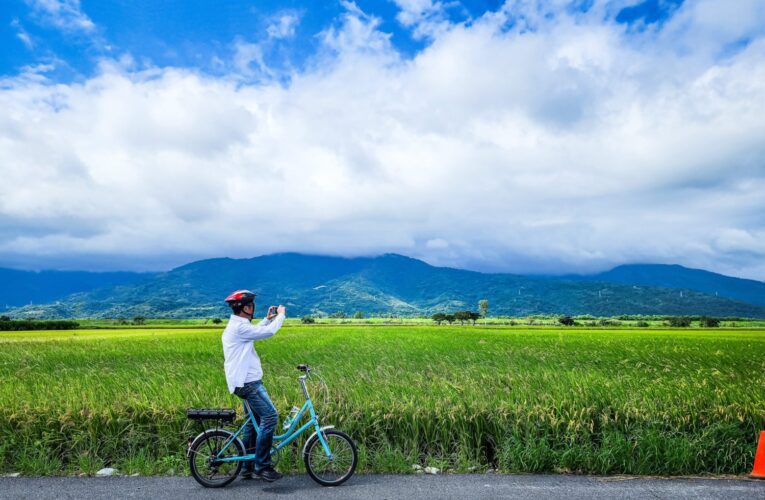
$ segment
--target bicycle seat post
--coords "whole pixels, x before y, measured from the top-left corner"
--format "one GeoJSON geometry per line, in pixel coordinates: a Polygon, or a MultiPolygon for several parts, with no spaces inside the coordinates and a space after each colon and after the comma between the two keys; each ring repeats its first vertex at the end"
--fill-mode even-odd
{"type": "Polygon", "coordinates": [[[305,382],[311,371],[310,366],[303,364],[301,364],[296,367],[300,372],[301,370],[305,374],[299,377],[299,381],[301,385],[306,400],[309,400],[310,398],[305,382]]]}
{"type": "Polygon", "coordinates": [[[299,377],[299,381],[303,391],[306,400],[310,399],[307,388],[305,382],[307,375],[303,375],[299,377]]]}

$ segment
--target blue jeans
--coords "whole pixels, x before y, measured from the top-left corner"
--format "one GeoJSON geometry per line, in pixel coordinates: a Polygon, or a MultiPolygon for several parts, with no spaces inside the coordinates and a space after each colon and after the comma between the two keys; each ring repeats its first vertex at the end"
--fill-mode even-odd
{"type": "MultiPolygon", "coordinates": [[[[236,387],[234,394],[247,401],[255,417],[260,432],[256,433],[252,423],[248,422],[243,435],[243,441],[247,454],[255,453],[254,467],[258,472],[271,465],[270,450],[271,452],[273,434],[278,420],[278,413],[261,381],[246,382],[243,387],[236,387]]],[[[253,462],[245,462],[245,471],[251,471],[253,467],[253,462]]],[[[245,415],[247,415],[247,410],[245,405],[245,415]]]]}

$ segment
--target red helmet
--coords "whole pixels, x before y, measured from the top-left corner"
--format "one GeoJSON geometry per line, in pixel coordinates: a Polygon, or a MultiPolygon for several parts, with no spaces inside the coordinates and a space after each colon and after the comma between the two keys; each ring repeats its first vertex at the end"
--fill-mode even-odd
{"type": "Polygon", "coordinates": [[[240,308],[249,303],[253,302],[256,296],[256,294],[248,290],[237,290],[229,295],[225,300],[231,308],[240,308]]]}

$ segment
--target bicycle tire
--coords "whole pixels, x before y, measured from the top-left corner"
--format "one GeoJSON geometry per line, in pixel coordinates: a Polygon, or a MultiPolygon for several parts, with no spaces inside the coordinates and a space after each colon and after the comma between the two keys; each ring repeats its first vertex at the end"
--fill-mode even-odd
{"type": "MultiPolygon", "coordinates": [[[[203,486],[209,488],[217,488],[224,487],[235,479],[241,470],[243,461],[228,462],[217,466],[212,463],[212,459],[231,437],[233,433],[220,429],[207,432],[192,443],[188,453],[189,467],[195,480],[203,486]],[[222,466],[225,472],[217,479],[213,478],[222,466]],[[200,468],[204,466],[211,470],[212,474],[207,474],[200,468]]],[[[240,439],[236,438],[226,450],[226,457],[241,456],[245,454],[244,447],[240,439]],[[233,448],[234,453],[229,453],[233,448]]]]}
{"type": "Polygon", "coordinates": [[[334,456],[334,460],[328,460],[318,435],[314,435],[306,445],[303,457],[306,469],[310,477],[319,484],[323,486],[337,486],[348,480],[354,473],[358,460],[358,455],[356,445],[348,435],[335,429],[329,429],[322,432],[334,456]],[[328,468],[329,472],[324,470],[328,468]]]}

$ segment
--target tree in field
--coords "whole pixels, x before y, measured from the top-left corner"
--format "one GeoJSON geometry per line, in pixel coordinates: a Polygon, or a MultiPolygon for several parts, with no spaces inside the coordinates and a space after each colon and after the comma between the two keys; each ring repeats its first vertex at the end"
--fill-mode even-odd
{"type": "Polygon", "coordinates": [[[212,321],[212,323],[217,325],[222,323],[222,319],[220,318],[213,318],[212,321]]]}
{"type": "Polygon", "coordinates": [[[430,318],[440,326],[443,321],[446,321],[446,314],[442,313],[436,313],[430,318]]]}
{"type": "Polygon", "coordinates": [[[570,316],[563,316],[558,319],[558,322],[562,325],[567,326],[571,326],[575,325],[575,320],[570,316]]]}
{"type": "Polygon", "coordinates": [[[470,320],[470,311],[458,311],[454,313],[455,320],[459,321],[461,325],[464,325],[464,322],[470,320]]]}
{"type": "Polygon", "coordinates": [[[710,317],[702,316],[700,319],[700,323],[702,327],[711,328],[715,328],[720,326],[720,320],[716,318],[712,317],[710,317]]]}
{"type": "Polygon", "coordinates": [[[365,317],[365,313],[362,311],[357,311],[354,315],[353,317],[356,319],[364,319],[365,317]]]}
{"type": "Polygon", "coordinates": [[[482,317],[480,313],[471,311],[468,311],[468,319],[473,323],[471,324],[475,325],[476,321],[482,317]]]}
{"type": "Polygon", "coordinates": [[[142,316],[137,316],[133,318],[133,324],[138,325],[144,325],[146,320],[146,318],[142,316]]]}
{"type": "Polygon", "coordinates": [[[315,319],[313,317],[306,315],[301,318],[301,323],[306,324],[311,324],[315,323],[315,319]]]}
{"type": "Polygon", "coordinates": [[[479,300],[478,307],[478,311],[481,317],[485,318],[488,316],[489,306],[489,301],[486,299],[481,299],[483,300],[479,300]]]}
{"type": "Polygon", "coordinates": [[[341,319],[343,319],[347,317],[347,315],[342,311],[338,311],[329,315],[330,318],[341,319]]]}
{"type": "Polygon", "coordinates": [[[446,314],[444,319],[451,325],[456,319],[455,314],[446,314]]]}
{"type": "Polygon", "coordinates": [[[11,321],[11,319],[10,317],[6,315],[2,315],[1,317],[0,315],[0,321],[11,321]]]}
{"type": "Polygon", "coordinates": [[[683,316],[676,316],[669,318],[668,323],[669,321],[669,326],[674,327],[689,327],[691,324],[691,318],[683,316]]]}

